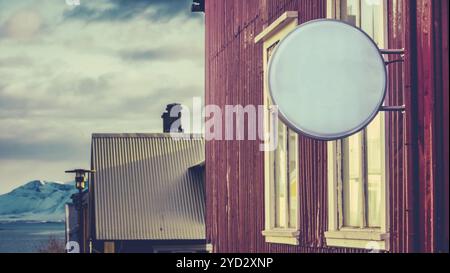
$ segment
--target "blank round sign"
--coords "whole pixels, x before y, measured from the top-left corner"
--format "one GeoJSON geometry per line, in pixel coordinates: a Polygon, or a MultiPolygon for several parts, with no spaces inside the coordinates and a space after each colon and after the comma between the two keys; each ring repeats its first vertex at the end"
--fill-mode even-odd
{"type": "Polygon", "coordinates": [[[270,91],[274,104],[278,105],[280,118],[294,131],[318,140],[336,140],[355,134],[368,125],[378,113],[385,97],[387,82],[387,76],[385,63],[379,49],[372,39],[361,30],[346,23],[333,20],[314,20],[297,27],[279,43],[272,56],[269,65],[268,82],[270,91]]]}

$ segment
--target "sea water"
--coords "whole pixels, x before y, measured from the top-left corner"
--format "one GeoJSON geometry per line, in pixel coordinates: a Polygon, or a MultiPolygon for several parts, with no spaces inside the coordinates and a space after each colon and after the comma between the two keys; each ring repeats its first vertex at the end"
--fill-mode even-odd
{"type": "Polygon", "coordinates": [[[65,233],[65,225],[63,222],[59,223],[53,222],[0,222],[0,253],[29,253],[38,252],[39,249],[46,245],[50,238],[58,240],[64,243],[65,233]]]}

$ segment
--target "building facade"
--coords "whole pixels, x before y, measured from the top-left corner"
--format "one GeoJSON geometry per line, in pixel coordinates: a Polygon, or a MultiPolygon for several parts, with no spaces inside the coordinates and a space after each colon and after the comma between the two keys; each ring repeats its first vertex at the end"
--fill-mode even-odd
{"type": "Polygon", "coordinates": [[[204,160],[204,140],[198,136],[178,133],[172,134],[167,133],[157,134],[93,134],[92,139],[91,167],[97,171],[91,176],[91,184],[89,189],[90,235],[93,251],[112,252],[206,252],[205,233],[205,211],[204,168],[198,167],[204,160]]]}
{"type": "MultiPolygon", "coordinates": [[[[145,253],[178,252],[206,252],[205,229],[204,142],[202,136],[181,133],[155,133],[151,134],[93,134],[91,148],[91,169],[96,171],[89,178],[89,189],[83,192],[83,213],[84,221],[82,244],[79,244],[81,253],[145,253]]],[[[79,194],[73,196],[74,202],[66,206],[66,240],[80,242],[79,236],[78,213],[75,205],[79,194]]]]}
{"type": "Polygon", "coordinates": [[[206,31],[206,104],[214,104],[224,109],[226,105],[265,105],[264,125],[266,129],[271,123],[270,97],[264,80],[271,53],[281,39],[297,26],[311,20],[325,18],[342,20],[362,29],[383,49],[399,49],[399,55],[386,55],[386,61],[394,61],[388,67],[389,83],[385,105],[405,105],[405,112],[383,112],[362,132],[345,140],[334,142],[319,142],[294,133],[281,123],[276,129],[280,140],[278,148],[273,152],[260,152],[260,142],[251,140],[239,141],[212,140],[206,142],[206,237],[214,252],[363,252],[371,250],[393,252],[448,252],[449,178],[448,159],[448,1],[434,0],[235,0],[227,1],[207,0],[204,4],[206,31]]]}

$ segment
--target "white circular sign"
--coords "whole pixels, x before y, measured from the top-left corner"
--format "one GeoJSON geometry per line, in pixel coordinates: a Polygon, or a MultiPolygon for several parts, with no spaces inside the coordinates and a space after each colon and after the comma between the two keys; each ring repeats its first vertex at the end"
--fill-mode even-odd
{"type": "Polygon", "coordinates": [[[311,138],[322,140],[334,140],[346,137],[358,132],[368,125],[378,113],[384,101],[387,85],[387,75],[385,63],[379,49],[373,40],[361,30],[346,23],[334,20],[314,20],[299,26],[289,34],[279,43],[272,56],[269,64],[268,83],[273,102],[278,106],[280,118],[292,129],[311,138]]]}

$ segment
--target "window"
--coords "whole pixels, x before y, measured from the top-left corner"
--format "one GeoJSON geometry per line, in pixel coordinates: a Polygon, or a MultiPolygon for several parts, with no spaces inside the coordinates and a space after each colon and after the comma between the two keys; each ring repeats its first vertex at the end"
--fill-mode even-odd
{"type": "Polygon", "coordinates": [[[297,134],[288,129],[281,121],[277,122],[278,146],[274,152],[269,152],[269,162],[270,176],[268,180],[273,184],[274,190],[274,202],[275,206],[274,211],[274,216],[275,220],[273,226],[275,228],[297,228],[297,208],[298,204],[297,195],[298,189],[297,185],[298,175],[298,148],[297,143],[298,141],[297,134]]]}
{"type": "MultiPolygon", "coordinates": [[[[298,195],[298,135],[290,129],[278,119],[277,112],[270,98],[266,82],[264,88],[265,120],[264,124],[266,132],[272,132],[276,135],[278,144],[276,148],[273,152],[265,152],[265,230],[262,232],[266,239],[266,242],[297,245],[299,233],[298,230],[298,208],[299,204],[298,195]]],[[[255,39],[255,43],[263,41],[263,48],[264,72],[266,76],[268,62],[279,41],[297,26],[297,12],[286,12],[260,34],[255,39]]]]}
{"type": "MultiPolygon", "coordinates": [[[[329,230],[325,235],[329,246],[362,248],[384,250],[388,250],[387,216],[386,169],[385,126],[384,113],[380,113],[367,128],[360,133],[343,140],[329,143],[328,148],[329,230]]],[[[384,0],[328,0],[328,17],[338,19],[361,28],[377,43],[380,48],[384,48],[385,22],[386,6],[384,0]]]]}

